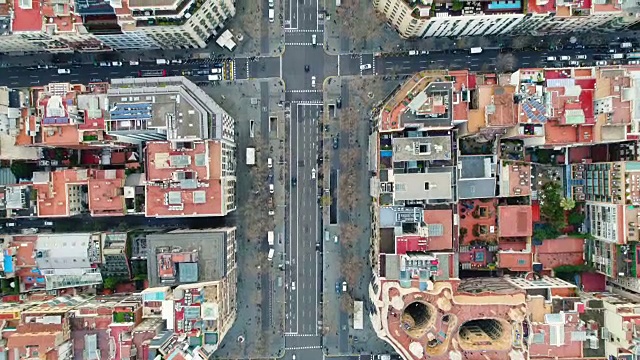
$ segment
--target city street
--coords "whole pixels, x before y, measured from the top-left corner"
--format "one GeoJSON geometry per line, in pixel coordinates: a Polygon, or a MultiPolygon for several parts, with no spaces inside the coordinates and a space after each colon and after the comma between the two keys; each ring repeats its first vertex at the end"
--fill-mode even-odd
{"type": "MultiPolygon", "coordinates": [[[[268,221],[277,235],[276,256],[265,271],[246,277],[239,289],[240,305],[238,320],[225,340],[231,344],[225,349],[220,349],[218,355],[237,355],[234,351],[242,348],[247,359],[258,342],[266,343],[264,358],[282,355],[282,327],[284,331],[284,359],[320,360],[327,356],[389,352],[389,347],[377,338],[366,316],[364,329],[353,330],[352,319],[353,300],[366,301],[371,277],[367,255],[369,251],[370,219],[369,173],[366,164],[369,123],[365,118],[369,104],[355,103],[367,95],[354,96],[349,84],[361,79],[383,79],[393,87],[405,76],[426,69],[469,69],[473,71],[497,71],[509,67],[569,66],[568,62],[547,61],[547,57],[586,55],[581,65],[594,65],[597,56],[607,54],[607,48],[499,52],[498,48],[485,48],[481,53],[471,55],[468,50],[433,50],[411,55],[405,50],[394,54],[366,52],[355,54],[329,55],[326,50],[323,11],[326,7],[325,0],[276,0],[274,24],[269,22],[267,0],[263,2],[259,43],[263,54],[272,54],[277,44],[273,28],[283,24],[285,49],[280,56],[257,56],[191,60],[160,65],[153,59],[146,58],[134,65],[124,60],[120,66],[100,66],[92,61],[53,64],[36,57],[28,57],[20,64],[19,59],[1,70],[7,75],[0,78],[0,85],[17,88],[43,85],[54,82],[89,83],[127,77],[136,78],[146,71],[159,71],[166,76],[185,76],[213,94],[218,90],[228,96],[227,103],[215,97],[222,107],[235,115],[239,125],[238,150],[241,154],[252,141],[249,137],[249,119],[258,121],[258,135],[272,150],[258,153],[261,164],[270,156],[277,160],[269,172],[276,189],[274,196],[278,214],[268,221]],[[222,85],[237,84],[255,85],[253,97],[260,99],[260,105],[255,110],[247,107],[249,96],[228,93],[222,85]],[[349,173],[343,157],[350,156],[356,153],[351,175],[358,178],[350,190],[341,189],[338,183],[341,174],[349,173]],[[327,223],[320,205],[329,177],[335,220],[327,223]],[[348,290],[343,291],[341,285],[346,279],[344,258],[359,261],[348,290]],[[349,107],[359,115],[355,130],[343,126],[341,115],[349,107]],[[363,232],[350,241],[340,242],[342,227],[346,222],[363,232]],[[339,98],[343,110],[335,110],[328,124],[322,124],[324,103],[335,104],[339,98]],[[346,212],[344,206],[349,190],[357,194],[356,208],[346,212]],[[209,81],[210,68],[223,67],[224,81],[209,81]],[[283,113],[275,130],[270,127],[275,112],[283,113]],[[249,300],[259,292],[261,302],[258,307],[249,300]],[[251,331],[271,335],[264,338],[252,336],[251,331]],[[247,348],[237,342],[238,337],[247,338],[247,348]],[[70,69],[70,74],[58,74],[58,69],[70,69]],[[329,173],[322,171],[325,154],[329,158],[324,167],[329,173]],[[283,109],[278,97],[285,93],[283,109]],[[244,108],[255,113],[243,113],[237,108],[244,108]],[[510,63],[501,62],[507,53],[510,63]],[[284,266],[284,272],[275,269],[284,266]]],[[[141,227],[211,226],[211,219],[139,219],[131,222],[141,227]]],[[[240,264],[256,269],[254,252],[268,253],[268,244],[247,243],[240,246],[240,264]]],[[[82,227],[112,229],[121,225],[122,219],[101,219],[92,224],[83,218],[82,227]]],[[[239,199],[247,203],[254,193],[245,191],[253,185],[248,178],[238,182],[239,199]]],[[[250,225],[237,218],[244,212],[238,212],[223,220],[215,220],[216,224],[239,224],[242,232],[250,225]]],[[[42,227],[42,220],[21,219],[17,227],[42,227]]],[[[56,219],[55,230],[74,226],[75,219],[56,219]]],[[[245,164],[238,167],[245,175],[251,172],[245,164]]],[[[373,92],[364,81],[359,88],[373,92]]],[[[384,98],[384,94],[377,94],[375,101],[384,98]]],[[[186,57],[197,51],[185,51],[186,57]]],[[[133,57],[121,53],[122,59],[133,57]]]]}

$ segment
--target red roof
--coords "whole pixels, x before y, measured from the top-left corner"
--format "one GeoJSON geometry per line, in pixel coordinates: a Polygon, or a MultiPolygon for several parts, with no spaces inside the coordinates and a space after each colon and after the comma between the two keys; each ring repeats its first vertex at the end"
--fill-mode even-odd
{"type": "Polygon", "coordinates": [[[528,252],[506,251],[499,251],[497,257],[498,255],[498,267],[508,269],[512,271],[532,271],[532,253],[528,252]]]}
{"type": "Polygon", "coordinates": [[[500,237],[526,237],[531,236],[533,232],[532,209],[530,205],[511,205],[507,206],[501,206],[498,208],[499,234],[500,237]]]}
{"type": "Polygon", "coordinates": [[[15,12],[15,17],[13,23],[13,32],[24,32],[41,31],[43,20],[41,13],[40,1],[36,0],[28,0],[26,1],[14,0],[14,4],[13,8],[15,12]],[[21,8],[20,4],[24,2],[31,3],[31,9],[27,9],[21,8]]]}
{"type": "Polygon", "coordinates": [[[542,263],[544,269],[551,269],[563,265],[580,265],[584,264],[583,253],[584,255],[584,240],[580,238],[565,237],[554,239],[544,239],[541,245],[536,247],[537,258],[538,262],[542,263]]]}

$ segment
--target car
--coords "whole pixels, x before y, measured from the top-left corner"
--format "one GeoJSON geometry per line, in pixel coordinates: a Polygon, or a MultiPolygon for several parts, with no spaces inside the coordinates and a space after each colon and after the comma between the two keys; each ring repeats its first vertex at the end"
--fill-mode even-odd
{"type": "Polygon", "coordinates": [[[579,60],[585,60],[587,59],[587,55],[576,55],[576,59],[579,60]]]}
{"type": "Polygon", "coordinates": [[[631,60],[626,64],[631,65],[638,65],[640,64],[640,60],[631,60]]]}
{"type": "Polygon", "coordinates": [[[317,169],[313,168],[311,174],[311,178],[314,179],[316,178],[316,170],[317,169]]]}
{"type": "Polygon", "coordinates": [[[292,177],[291,182],[291,183],[294,188],[297,184],[297,179],[296,177],[292,177]]]}
{"type": "Polygon", "coordinates": [[[123,64],[122,62],[118,61],[113,61],[112,64],[112,66],[119,67],[117,66],[122,66],[123,64]]]}
{"type": "Polygon", "coordinates": [[[38,64],[37,69],[48,69],[49,67],[49,65],[39,65],[38,64]]]}
{"type": "Polygon", "coordinates": [[[311,79],[311,87],[314,88],[316,87],[316,76],[312,76],[311,79]]]}
{"type": "Polygon", "coordinates": [[[319,242],[316,242],[316,251],[320,252],[321,250],[321,246],[319,242]]]}
{"type": "Polygon", "coordinates": [[[269,193],[272,194],[274,193],[274,184],[269,184],[269,193]]]}
{"type": "Polygon", "coordinates": [[[292,360],[296,360],[296,356],[294,353],[292,356],[292,360]]]}
{"type": "Polygon", "coordinates": [[[365,70],[372,69],[372,64],[364,64],[360,65],[360,70],[365,70]]]}
{"type": "Polygon", "coordinates": [[[560,60],[563,61],[568,61],[572,58],[571,57],[566,55],[564,56],[560,56],[560,60]]]}
{"type": "Polygon", "coordinates": [[[297,283],[293,282],[291,284],[291,290],[294,291],[296,290],[296,284],[297,283]]]}
{"type": "Polygon", "coordinates": [[[268,0],[268,4],[269,8],[274,8],[274,0],[268,0]]]}
{"type": "Polygon", "coordinates": [[[348,282],[344,281],[342,283],[342,292],[345,293],[347,292],[347,283],[348,282]]]}
{"type": "Polygon", "coordinates": [[[98,78],[94,78],[90,79],[90,82],[102,82],[102,79],[98,78]]]}
{"type": "Polygon", "coordinates": [[[103,62],[105,61],[101,62],[100,61],[99,66],[104,67],[110,67],[111,65],[111,63],[107,62],[103,62]]]}
{"type": "Polygon", "coordinates": [[[339,281],[335,283],[335,292],[338,294],[342,293],[341,292],[341,285],[339,281]]]}
{"type": "Polygon", "coordinates": [[[70,69],[57,69],[57,73],[60,74],[69,74],[71,73],[70,69]]]}
{"type": "Polygon", "coordinates": [[[316,34],[312,34],[312,45],[314,48],[317,44],[317,36],[316,34]]]}
{"type": "Polygon", "coordinates": [[[267,160],[268,160],[267,162],[268,168],[272,168],[273,167],[273,163],[272,158],[269,157],[267,160]]]}
{"type": "Polygon", "coordinates": [[[546,61],[555,61],[558,59],[554,56],[548,56],[546,59],[546,61]]]}
{"type": "Polygon", "coordinates": [[[342,101],[341,97],[338,97],[336,100],[336,108],[339,109],[342,107],[342,101]]]}
{"type": "Polygon", "coordinates": [[[16,225],[16,223],[14,222],[10,222],[6,223],[6,226],[9,227],[15,227],[16,225]]]}
{"type": "Polygon", "coordinates": [[[339,145],[339,140],[337,136],[333,138],[333,149],[338,149],[339,145]]]}
{"type": "Polygon", "coordinates": [[[44,226],[53,226],[53,222],[51,221],[44,221],[44,226]]]}
{"type": "Polygon", "coordinates": [[[131,60],[130,62],[129,60],[129,65],[132,66],[137,66],[139,65],[139,61],[135,60],[131,60]]]}
{"type": "Polygon", "coordinates": [[[310,69],[309,65],[305,65],[304,67],[304,71],[307,72],[309,72],[310,69]]]}
{"type": "Polygon", "coordinates": [[[572,66],[580,66],[580,62],[576,60],[573,60],[569,62],[569,65],[572,66]]]}
{"type": "Polygon", "coordinates": [[[216,68],[220,68],[224,67],[224,63],[215,63],[213,66],[216,68]]]}
{"type": "Polygon", "coordinates": [[[172,65],[173,64],[182,64],[183,62],[183,60],[179,59],[175,59],[170,61],[172,65]]]}
{"type": "Polygon", "coordinates": [[[334,243],[338,243],[338,236],[336,235],[334,235],[334,243]]]}
{"type": "Polygon", "coordinates": [[[192,75],[192,72],[189,70],[184,70],[180,73],[184,76],[188,76],[192,75]]]}
{"type": "Polygon", "coordinates": [[[606,66],[608,64],[607,61],[603,60],[599,60],[601,61],[597,61],[596,64],[598,66],[606,66]]]}

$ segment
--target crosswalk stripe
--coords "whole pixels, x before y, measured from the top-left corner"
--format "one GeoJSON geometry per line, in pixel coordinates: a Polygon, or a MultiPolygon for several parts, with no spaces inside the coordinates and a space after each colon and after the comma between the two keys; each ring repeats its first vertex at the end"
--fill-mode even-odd
{"type": "Polygon", "coordinates": [[[308,33],[323,32],[321,31],[310,29],[293,29],[285,28],[285,32],[296,33],[308,33]]]}
{"type": "Polygon", "coordinates": [[[285,333],[285,336],[288,337],[319,337],[319,335],[313,334],[305,334],[289,333],[285,333]]]}
{"type": "Polygon", "coordinates": [[[320,349],[323,347],[321,346],[308,346],[304,347],[293,347],[289,348],[285,347],[285,350],[303,350],[316,349],[320,349]]]}
{"type": "MultiPolygon", "coordinates": [[[[291,43],[285,43],[286,46],[312,46],[312,43],[298,42],[295,42],[291,43]]],[[[318,42],[317,45],[319,47],[323,46],[323,43],[318,42]]]]}
{"type": "Polygon", "coordinates": [[[323,90],[311,89],[303,89],[299,90],[288,90],[285,92],[290,93],[321,93],[322,91],[323,90]]]}

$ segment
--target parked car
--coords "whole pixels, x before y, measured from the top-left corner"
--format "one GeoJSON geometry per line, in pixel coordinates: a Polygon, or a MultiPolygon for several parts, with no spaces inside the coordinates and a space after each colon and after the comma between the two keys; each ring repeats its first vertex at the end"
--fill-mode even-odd
{"type": "Polygon", "coordinates": [[[360,70],[365,70],[372,69],[372,64],[364,64],[360,65],[360,70]]]}

